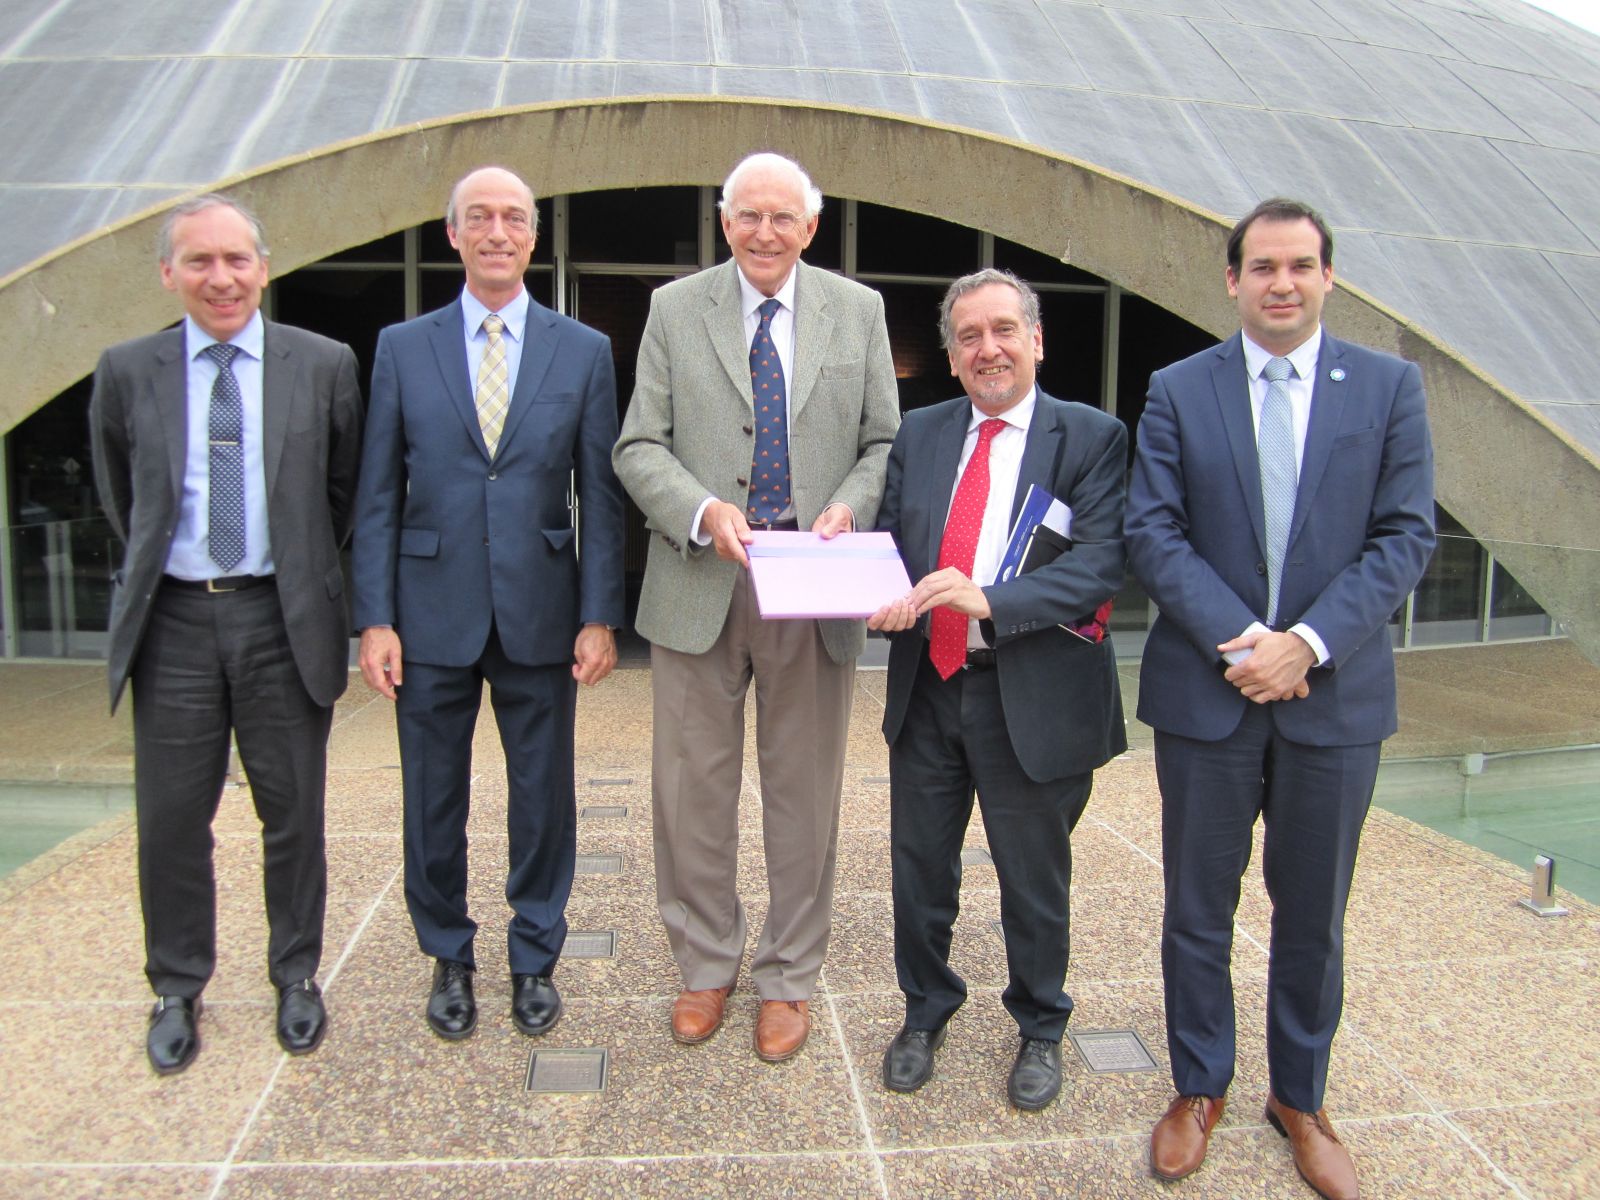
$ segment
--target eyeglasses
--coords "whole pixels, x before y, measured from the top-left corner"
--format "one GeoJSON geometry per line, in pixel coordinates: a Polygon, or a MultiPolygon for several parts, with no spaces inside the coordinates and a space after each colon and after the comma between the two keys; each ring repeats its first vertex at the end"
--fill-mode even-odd
{"type": "Polygon", "coordinates": [[[731,222],[742,231],[751,232],[759,229],[764,218],[769,219],[774,232],[781,235],[791,233],[802,225],[802,216],[791,211],[765,212],[742,207],[731,214],[731,222]]]}

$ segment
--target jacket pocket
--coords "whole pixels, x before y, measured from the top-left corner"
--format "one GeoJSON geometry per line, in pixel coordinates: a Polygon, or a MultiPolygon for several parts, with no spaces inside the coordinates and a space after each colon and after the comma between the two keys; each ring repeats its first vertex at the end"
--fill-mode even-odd
{"type": "Polygon", "coordinates": [[[412,528],[403,528],[400,532],[398,552],[403,555],[418,557],[437,557],[439,542],[439,533],[435,530],[412,528]]]}

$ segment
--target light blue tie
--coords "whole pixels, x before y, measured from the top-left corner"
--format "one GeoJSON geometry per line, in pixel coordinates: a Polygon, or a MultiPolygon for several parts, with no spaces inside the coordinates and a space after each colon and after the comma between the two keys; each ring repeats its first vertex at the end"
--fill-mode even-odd
{"type": "Polygon", "coordinates": [[[1276,621],[1287,544],[1296,498],[1298,467],[1293,431],[1290,399],[1287,381],[1294,369],[1287,358],[1275,357],[1269,360],[1262,373],[1269,382],[1261,412],[1258,434],[1258,454],[1265,521],[1269,593],[1266,622],[1271,627],[1276,621]]]}

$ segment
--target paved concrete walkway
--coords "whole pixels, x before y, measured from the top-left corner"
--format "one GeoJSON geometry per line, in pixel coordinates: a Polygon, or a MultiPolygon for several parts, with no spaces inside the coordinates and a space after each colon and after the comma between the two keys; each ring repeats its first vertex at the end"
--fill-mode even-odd
{"type": "MultiPolygon", "coordinates": [[[[328,1039],[315,1055],[291,1060],[273,1042],[273,994],[265,975],[257,827],[246,788],[228,790],[216,823],[221,953],[201,1024],[205,1050],[187,1074],[162,1081],[144,1063],[145,987],[132,832],[125,816],[98,825],[0,883],[0,1195],[56,1197],[753,1197],[1311,1197],[1260,1111],[1266,1085],[1262,1027],[1269,911],[1257,869],[1246,880],[1235,948],[1241,1051],[1230,1107],[1204,1169],[1178,1186],[1148,1177],[1146,1134],[1168,1099],[1159,959],[1159,810],[1147,742],[1104,770],[1074,844],[1073,1030],[1134,1028],[1155,1055],[1156,1072],[1094,1075],[1069,1048],[1062,1099],[1039,1115],[1011,1110],[1003,1092],[1016,1034],[997,998],[1006,978],[993,867],[969,866],[953,955],[972,987],[929,1085],[913,1098],[887,1093],[878,1081],[880,1053],[901,1019],[890,946],[886,754],[878,731],[884,676],[860,672],[846,772],[834,936],[806,1050],[790,1064],[766,1066],[750,1050],[756,997],[736,992],[725,1029],[699,1048],[673,1044],[666,1023],[678,982],[654,908],[649,835],[649,672],[627,669],[581,699],[579,806],[626,806],[626,815],[580,818],[579,853],[622,855],[621,874],[580,876],[568,914],[574,931],[616,931],[615,959],[564,961],[558,976],[568,1011],[552,1035],[530,1042],[510,1026],[504,966],[504,778],[488,713],[478,731],[471,906],[481,922],[480,1025],[473,1039],[451,1045],[430,1035],[421,1017],[431,966],[416,950],[401,898],[398,766],[390,707],[357,683],[337,710],[329,794],[328,1039]],[[530,1049],[607,1048],[609,1083],[600,1095],[535,1095],[524,1090],[530,1049]]],[[[1376,810],[1368,825],[1347,929],[1348,993],[1327,1099],[1370,1197],[1594,1197],[1600,1191],[1600,909],[1573,900],[1569,918],[1543,921],[1517,907],[1525,870],[1376,810]]],[[[0,666],[0,778],[127,779],[127,726],[106,719],[98,667],[0,666]]],[[[746,769],[741,886],[756,925],[765,911],[757,778],[746,769]]],[[[1478,669],[1547,677],[1556,650],[1478,669]]],[[[1443,684],[1406,681],[1460,695],[1460,669],[1443,684]]]]}

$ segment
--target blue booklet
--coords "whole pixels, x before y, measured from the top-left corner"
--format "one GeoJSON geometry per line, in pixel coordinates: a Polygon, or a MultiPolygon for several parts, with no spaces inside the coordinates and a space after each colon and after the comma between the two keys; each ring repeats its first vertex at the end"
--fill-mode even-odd
{"type": "Polygon", "coordinates": [[[1071,509],[1037,484],[1030,484],[1010,535],[995,581],[1006,582],[1053,559],[1071,547],[1071,509]]]}

